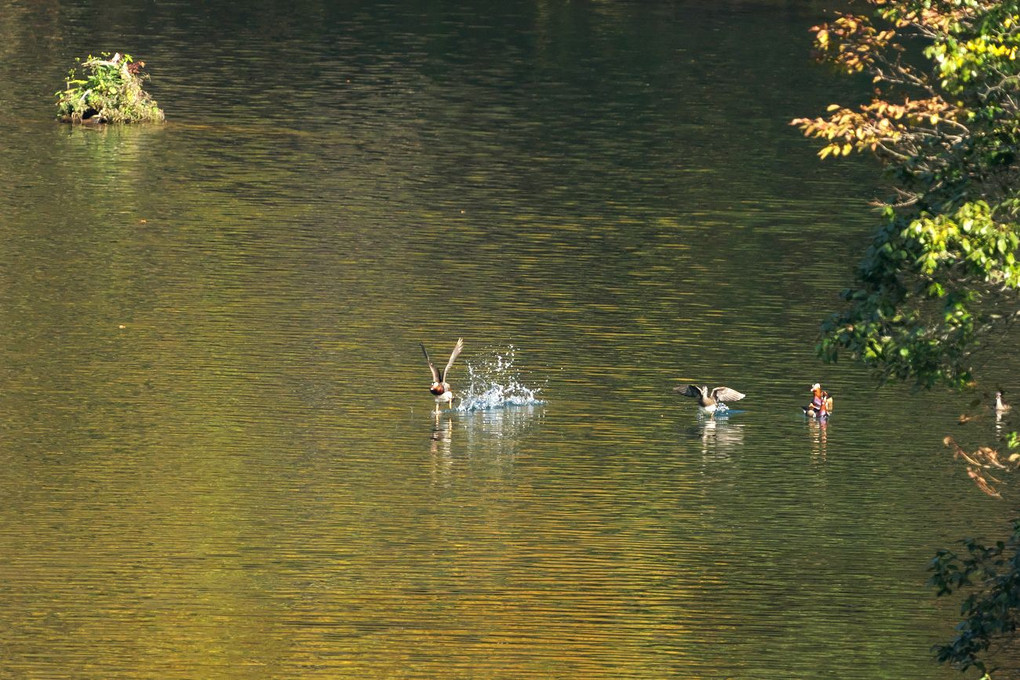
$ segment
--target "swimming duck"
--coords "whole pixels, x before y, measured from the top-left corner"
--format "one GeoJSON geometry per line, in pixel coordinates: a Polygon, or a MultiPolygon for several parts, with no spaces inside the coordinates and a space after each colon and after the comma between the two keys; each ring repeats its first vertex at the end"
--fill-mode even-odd
{"type": "Polygon", "coordinates": [[[811,386],[812,399],[811,403],[802,407],[804,414],[811,418],[826,419],[831,413],[834,405],[833,398],[821,388],[820,383],[816,383],[811,386]]]}
{"type": "Polygon", "coordinates": [[[724,386],[715,387],[710,393],[707,386],[698,387],[699,386],[691,384],[677,387],[673,391],[681,392],[684,396],[698,398],[699,415],[714,415],[717,410],[726,410],[726,405],[722,402],[736,401],[743,399],[746,395],[724,386]]]}
{"type": "Polygon", "coordinates": [[[440,405],[446,403],[451,403],[454,397],[451,387],[447,381],[448,373],[455,360],[463,348],[463,339],[459,338],[451,354],[446,366],[441,372],[437,370],[431,361],[427,351],[423,343],[420,343],[423,352],[430,369],[432,376],[432,383],[429,391],[435,396],[436,408],[437,414],[440,409],[440,405]]]}
{"type": "Polygon", "coordinates": [[[995,404],[994,409],[997,414],[1005,414],[1011,410],[1011,405],[1004,402],[1002,398],[1003,394],[1001,391],[997,391],[995,395],[995,404]]]}

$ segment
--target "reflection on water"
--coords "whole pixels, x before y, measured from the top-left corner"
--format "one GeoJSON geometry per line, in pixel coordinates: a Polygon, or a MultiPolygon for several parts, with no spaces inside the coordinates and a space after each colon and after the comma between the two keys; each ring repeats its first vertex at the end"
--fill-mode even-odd
{"type": "Polygon", "coordinates": [[[509,470],[527,436],[535,431],[541,424],[545,414],[545,404],[539,403],[522,406],[508,405],[503,407],[465,412],[446,411],[436,415],[431,432],[430,452],[433,481],[438,483],[446,476],[457,473],[457,457],[463,461],[484,459],[490,464],[509,470]]]}
{"type": "Polygon", "coordinates": [[[546,406],[541,403],[536,404],[511,405],[496,409],[478,411],[462,416],[465,432],[466,445],[469,452],[485,444],[486,451],[498,457],[506,455],[512,456],[516,448],[520,446],[522,438],[541,425],[545,416],[546,406]]]}
{"type": "Polygon", "coordinates": [[[813,459],[824,462],[827,454],[828,429],[828,418],[822,420],[805,417],[805,419],[811,443],[811,451],[813,459]]]}
{"type": "Polygon", "coordinates": [[[432,467],[432,477],[434,482],[451,473],[453,464],[452,451],[452,438],[453,422],[450,416],[443,417],[440,413],[436,412],[434,425],[431,433],[430,456],[432,467]]]}
{"type": "Polygon", "coordinates": [[[996,440],[1003,441],[1008,433],[1016,431],[1016,423],[1010,416],[1014,413],[1012,405],[1006,405],[1004,409],[992,408],[995,415],[995,424],[996,440]]]}
{"type": "Polygon", "coordinates": [[[701,445],[701,455],[706,460],[726,460],[740,448],[744,441],[744,424],[728,418],[700,418],[698,423],[687,430],[691,436],[700,439],[701,445]]]}
{"type": "Polygon", "coordinates": [[[819,319],[835,302],[873,218],[865,206],[871,167],[822,165],[789,121],[844,97],[809,60],[809,31],[821,9],[815,2],[531,3],[310,2],[217,8],[214,3],[0,2],[0,94],[11,116],[0,132],[0,462],[0,677],[481,678],[951,678],[955,673],[929,665],[929,646],[952,629],[920,585],[933,548],[995,520],[940,448],[947,407],[936,396],[878,393],[855,367],[817,365],[811,348],[819,319]],[[166,126],[73,130],[54,125],[49,101],[71,61],[111,35],[150,66],[152,92],[168,113],[166,126]],[[454,370],[459,407],[433,416],[418,340],[462,335],[469,341],[454,370]],[[747,392],[747,411],[695,422],[693,403],[678,404],[667,384],[678,370],[747,392]],[[799,421],[805,386],[820,378],[842,396],[835,426],[799,421]]]}

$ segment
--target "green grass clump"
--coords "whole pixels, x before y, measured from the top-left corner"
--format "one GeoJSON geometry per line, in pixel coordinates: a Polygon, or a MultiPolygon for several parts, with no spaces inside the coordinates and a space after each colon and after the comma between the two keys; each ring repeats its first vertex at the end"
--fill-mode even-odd
{"type": "Polygon", "coordinates": [[[144,62],[134,62],[130,55],[101,53],[99,58],[90,56],[68,72],[66,90],[56,93],[59,120],[71,123],[107,123],[162,122],[165,114],[142,88],[142,81],[148,77],[141,72],[144,62]]]}

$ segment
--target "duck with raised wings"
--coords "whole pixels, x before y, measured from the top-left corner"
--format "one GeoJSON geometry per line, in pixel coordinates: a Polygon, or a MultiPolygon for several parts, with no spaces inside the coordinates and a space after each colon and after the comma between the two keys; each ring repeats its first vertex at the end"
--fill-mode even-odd
{"type": "Polygon", "coordinates": [[[699,415],[706,415],[713,416],[717,411],[721,412],[727,410],[725,403],[743,399],[746,395],[730,388],[723,386],[717,387],[710,391],[706,386],[699,386],[692,384],[675,387],[674,391],[680,392],[685,396],[697,398],[699,415]]]}
{"type": "Polygon", "coordinates": [[[447,381],[449,371],[458,356],[463,348],[463,339],[459,338],[450,356],[445,368],[440,372],[431,361],[427,351],[423,343],[420,343],[422,350],[424,354],[432,375],[432,383],[429,391],[434,395],[436,404],[436,412],[439,412],[441,404],[451,404],[454,397],[450,384],[447,381]]]}

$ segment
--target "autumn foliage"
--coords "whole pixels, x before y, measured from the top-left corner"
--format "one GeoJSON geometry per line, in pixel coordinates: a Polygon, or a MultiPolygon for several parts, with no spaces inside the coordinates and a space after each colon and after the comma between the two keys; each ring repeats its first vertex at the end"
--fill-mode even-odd
{"type": "MultiPolygon", "coordinates": [[[[869,74],[874,85],[871,100],[858,106],[831,105],[824,117],[794,119],[793,124],[823,143],[819,155],[826,159],[863,151],[877,158],[891,177],[890,195],[881,203],[882,221],[856,273],[855,284],[842,293],[846,306],[823,323],[819,353],[830,362],[845,353],[873,368],[884,379],[912,380],[920,388],[942,383],[957,388],[976,384],[980,353],[996,348],[1011,356],[1015,351],[1014,325],[1020,314],[1020,226],[1020,0],[866,0],[874,15],[842,14],[814,29],[818,58],[849,74],[869,74]]],[[[989,679],[994,669],[988,655],[1000,643],[1014,643],[1020,624],[1020,521],[1016,521],[1010,539],[988,546],[969,538],[962,554],[941,549],[929,565],[930,583],[942,596],[968,589],[954,639],[935,648],[935,657],[964,671],[975,668],[989,679]]],[[[1020,457],[985,445],[969,453],[948,436],[945,442],[966,465],[967,474],[983,492],[998,499],[1004,481],[998,477],[1016,471],[1020,457]]],[[[1018,447],[1016,432],[1000,437],[1012,451],[1018,447]]]]}
{"type": "Polygon", "coordinates": [[[819,155],[823,158],[868,152],[881,162],[891,178],[891,194],[882,201],[883,221],[857,273],[856,285],[842,293],[848,307],[825,322],[819,352],[830,362],[844,352],[874,368],[882,378],[910,379],[923,388],[942,382],[958,387],[973,383],[975,354],[995,343],[1016,319],[1020,272],[1017,261],[1020,206],[1020,60],[1020,19],[1016,1],[964,0],[866,0],[874,16],[844,14],[813,28],[818,58],[847,73],[869,74],[873,84],[872,100],[857,106],[831,105],[824,117],[794,119],[793,124],[823,143],[819,155]]]}

